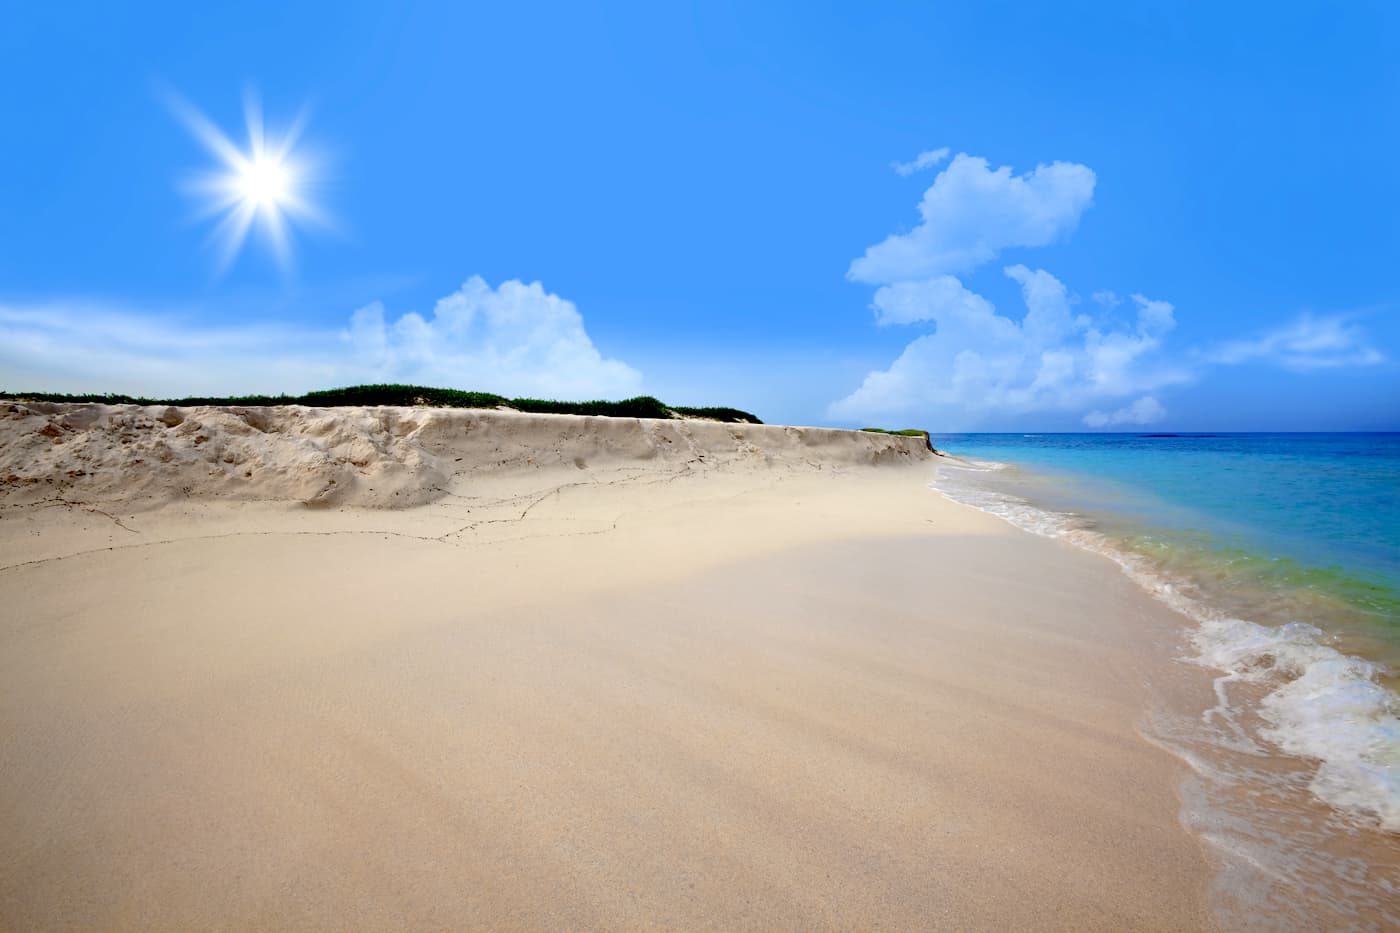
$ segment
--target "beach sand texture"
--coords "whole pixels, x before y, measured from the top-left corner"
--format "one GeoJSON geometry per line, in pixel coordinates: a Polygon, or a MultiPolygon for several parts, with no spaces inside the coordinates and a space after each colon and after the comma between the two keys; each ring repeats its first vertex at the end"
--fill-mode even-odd
{"type": "Polygon", "coordinates": [[[931,459],[921,439],[816,429],[422,409],[178,409],[5,403],[0,425],[0,925],[11,929],[912,928],[1207,929],[1211,865],[1178,820],[1181,763],[1138,736],[1151,674],[1182,623],[1104,560],[1024,533],[926,489],[931,459]]]}

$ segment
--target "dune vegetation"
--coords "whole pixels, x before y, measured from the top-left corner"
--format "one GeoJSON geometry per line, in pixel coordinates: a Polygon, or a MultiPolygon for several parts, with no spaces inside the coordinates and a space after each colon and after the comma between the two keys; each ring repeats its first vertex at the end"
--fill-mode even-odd
{"type": "Polygon", "coordinates": [[[758,417],[748,412],[728,407],[669,406],[654,397],[642,396],[616,401],[564,401],[526,398],[509,398],[491,393],[398,384],[370,384],[315,391],[301,395],[159,398],[138,397],[120,394],[72,394],[33,392],[0,392],[0,398],[63,403],[87,403],[189,406],[259,406],[300,405],[312,407],[383,406],[457,408],[511,409],[522,412],[664,419],[691,418],[736,423],[763,424],[758,417]]]}
{"type": "Polygon", "coordinates": [[[922,437],[927,445],[929,450],[937,453],[938,451],[932,446],[930,434],[927,430],[917,429],[909,429],[893,430],[875,427],[865,427],[860,430],[867,432],[878,433],[900,436],[913,436],[922,437]]]}

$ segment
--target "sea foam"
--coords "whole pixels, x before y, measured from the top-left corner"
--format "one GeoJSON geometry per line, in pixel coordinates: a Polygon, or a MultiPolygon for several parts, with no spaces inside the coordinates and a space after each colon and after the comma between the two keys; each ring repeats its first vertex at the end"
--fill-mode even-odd
{"type": "Polygon", "coordinates": [[[1387,830],[1400,832],[1400,697],[1377,681],[1389,672],[1380,664],[1344,654],[1328,644],[1331,637],[1313,625],[1297,622],[1274,628],[1239,619],[1205,619],[1193,635],[1198,662],[1223,671],[1236,680],[1261,683],[1272,688],[1259,703],[1258,713],[1268,725],[1260,733],[1286,753],[1319,762],[1309,788],[1321,799],[1338,809],[1371,815],[1387,830]]]}

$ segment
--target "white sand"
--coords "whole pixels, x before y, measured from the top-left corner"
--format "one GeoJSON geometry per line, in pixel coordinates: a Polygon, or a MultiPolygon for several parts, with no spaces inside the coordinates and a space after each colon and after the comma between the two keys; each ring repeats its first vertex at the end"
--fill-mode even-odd
{"type": "Polygon", "coordinates": [[[313,928],[607,927],[1180,929],[1205,927],[1209,865],[1177,820],[1178,765],[1135,733],[1148,698],[1143,678],[1177,621],[1102,560],[1023,534],[926,489],[931,460],[920,440],[814,429],[407,409],[150,409],[17,405],[0,419],[0,927],[313,928]]]}

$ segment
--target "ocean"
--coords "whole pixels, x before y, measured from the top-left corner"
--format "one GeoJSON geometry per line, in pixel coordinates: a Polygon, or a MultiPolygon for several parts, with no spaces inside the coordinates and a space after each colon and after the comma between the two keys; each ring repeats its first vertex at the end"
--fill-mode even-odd
{"type": "Polygon", "coordinates": [[[1115,560],[1135,581],[1186,615],[1177,662],[1212,673],[1211,701],[1194,710],[1166,702],[1144,718],[1143,735],[1186,759],[1195,776],[1184,792],[1183,820],[1213,845],[1223,868],[1218,901],[1235,919],[1266,916],[1289,925],[1327,917],[1330,924],[1400,924],[1400,524],[1400,434],[974,434],[934,435],[933,444],[953,456],[940,463],[934,486],[945,494],[1035,533],[1066,540],[1115,560]]]}

